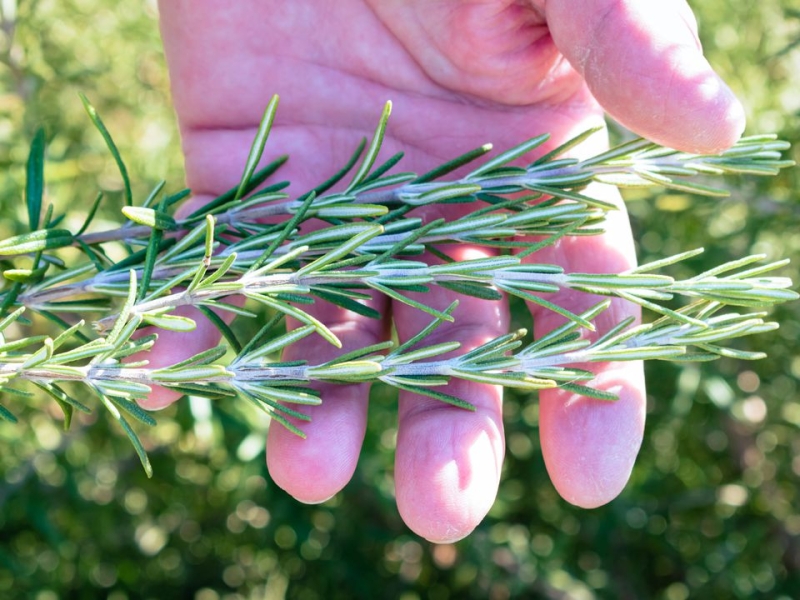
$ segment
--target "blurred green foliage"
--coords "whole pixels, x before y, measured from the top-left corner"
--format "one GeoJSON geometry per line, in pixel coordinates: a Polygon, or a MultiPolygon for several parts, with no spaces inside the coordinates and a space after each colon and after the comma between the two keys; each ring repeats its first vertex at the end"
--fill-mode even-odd
{"type": "MultiPolygon", "coordinates": [[[[400,522],[393,500],[394,398],[376,392],[365,447],[356,477],[341,495],[319,506],[303,506],[272,484],[262,459],[266,423],[234,403],[183,402],[159,414],[159,427],[144,434],[157,476],[147,481],[127,440],[104,419],[83,418],[66,434],[42,410],[23,411],[20,425],[0,424],[0,597],[45,600],[60,598],[326,599],[341,598],[549,598],[800,598],[800,398],[798,394],[800,305],[778,308],[779,331],[747,341],[747,349],[767,351],[770,359],[747,364],[729,360],[683,367],[662,363],[649,365],[648,427],[631,483],[619,499],[595,511],[578,510],[558,498],[546,475],[537,438],[538,408],[535,399],[510,393],[506,404],[507,456],[499,497],[487,520],[467,539],[455,545],[432,545],[418,539],[400,522]]],[[[160,178],[181,185],[181,158],[158,34],[155,2],[121,3],[105,0],[0,0],[0,235],[12,234],[25,219],[22,192],[28,145],[39,125],[47,129],[47,196],[59,208],[88,206],[99,188],[119,200],[121,184],[105,148],[83,112],[77,92],[86,93],[111,129],[133,176],[135,196],[141,198],[160,178]]],[[[722,200],[667,194],[629,197],[642,262],[701,245],[709,250],[686,267],[697,271],[750,252],[795,259],[785,274],[800,282],[799,171],[791,168],[775,179],[729,179],[732,197],[722,200]]],[[[790,11],[781,0],[707,0],[696,7],[707,54],[748,106],[751,133],[774,131],[795,144],[793,159],[800,160],[800,13],[790,11]]]]}

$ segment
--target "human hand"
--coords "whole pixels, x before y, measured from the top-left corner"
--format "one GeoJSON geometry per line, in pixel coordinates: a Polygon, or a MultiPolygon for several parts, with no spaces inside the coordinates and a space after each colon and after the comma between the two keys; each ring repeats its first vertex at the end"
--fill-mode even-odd
{"type": "MultiPolygon", "coordinates": [[[[390,98],[396,107],[384,145],[388,152],[405,151],[405,169],[422,171],[489,140],[502,150],[543,132],[552,133],[552,146],[602,121],[601,106],[622,123],[657,142],[686,150],[712,152],[732,145],[744,126],[741,108],[702,57],[691,13],[683,1],[664,2],[579,0],[487,1],[364,0],[272,2],[265,0],[169,0],[161,3],[162,30],[185,152],[187,176],[195,207],[237,183],[264,106],[274,92],[283,100],[267,147],[294,157],[280,172],[298,195],[339,169],[347,153],[373,129],[379,107],[390,98]]],[[[469,412],[401,392],[395,475],[398,509],[409,527],[428,540],[443,542],[463,538],[480,522],[495,500],[504,450],[500,389],[458,380],[447,391],[470,401],[478,410],[469,412]]],[[[637,362],[596,366],[596,386],[619,393],[620,401],[609,404],[558,391],[540,393],[540,435],[547,468],[556,488],[569,502],[590,508],[615,498],[626,483],[642,438],[645,402],[642,369],[637,362]]],[[[322,406],[311,408],[304,441],[278,426],[269,429],[267,460],[273,481],[303,502],[321,502],[338,492],[354,473],[366,426],[368,389],[363,385],[326,387],[322,406]]],[[[568,239],[535,255],[536,261],[557,263],[578,272],[626,270],[635,264],[631,234],[623,209],[610,216],[604,236],[568,239]]],[[[462,297],[452,326],[439,328],[435,335],[461,342],[465,351],[507,331],[507,305],[462,297]]],[[[388,325],[321,303],[312,312],[338,335],[348,350],[386,338],[388,325]]],[[[192,335],[164,332],[149,358],[155,366],[175,362],[217,342],[216,329],[201,320],[192,335]]],[[[410,308],[375,296],[372,307],[394,319],[401,341],[416,333],[430,318],[410,308]]],[[[338,352],[320,340],[308,339],[291,347],[287,359],[326,360],[338,352]]],[[[599,332],[636,311],[636,307],[616,300],[597,322],[599,332]]],[[[587,307],[594,299],[567,292],[548,298],[575,312],[587,307]]],[[[558,318],[532,305],[536,336],[554,328],[558,318]]],[[[424,297],[427,304],[442,309],[452,301],[454,294],[435,288],[424,297]]],[[[470,208],[451,205],[419,209],[426,220],[445,212],[451,218],[470,208]]],[[[144,405],[156,409],[175,400],[175,394],[157,389],[144,405]]],[[[486,248],[462,246],[452,253],[455,259],[489,255],[486,248]]],[[[606,142],[596,134],[593,152],[606,142]]],[[[608,200],[611,191],[597,189],[608,200]]]]}

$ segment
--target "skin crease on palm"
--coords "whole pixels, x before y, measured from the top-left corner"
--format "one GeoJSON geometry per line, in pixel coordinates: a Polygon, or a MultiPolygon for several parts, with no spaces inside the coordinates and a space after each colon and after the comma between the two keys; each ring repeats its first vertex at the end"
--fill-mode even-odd
{"type": "MultiPolygon", "coordinates": [[[[702,56],[693,16],[684,1],[617,0],[359,0],[278,2],[269,0],[163,0],[160,5],[162,32],[186,159],[186,170],[194,207],[238,182],[258,122],[271,95],[278,92],[282,100],[264,159],[287,152],[292,157],[278,176],[293,182],[289,192],[302,193],[337,170],[361,138],[371,134],[385,100],[395,103],[384,147],[385,156],[403,149],[405,170],[424,170],[488,141],[501,150],[544,132],[552,133],[552,145],[601,122],[603,109],[637,133],[682,150],[715,152],[736,141],[745,124],[741,107],[702,56]]],[[[478,410],[469,412],[401,393],[395,471],[397,506],[408,527],[433,542],[449,542],[465,537],[484,518],[496,496],[504,451],[500,390],[493,386],[456,382],[447,390],[472,402],[478,410]]],[[[641,443],[644,424],[644,382],[640,363],[594,365],[597,386],[620,394],[618,403],[605,403],[554,391],[540,394],[540,436],[547,469],[556,488],[568,502],[591,508],[612,500],[625,486],[641,443]]],[[[311,410],[306,441],[277,426],[269,430],[266,461],[275,482],[302,502],[322,502],[341,490],[355,470],[366,426],[368,390],[362,385],[323,388],[324,404],[311,410]]],[[[537,261],[558,263],[573,271],[595,272],[623,270],[635,264],[631,232],[623,209],[611,215],[605,236],[567,240],[534,256],[537,261]]],[[[400,338],[406,340],[430,320],[425,313],[375,297],[374,304],[388,322],[370,320],[330,306],[316,305],[312,311],[335,330],[348,350],[386,338],[389,316],[394,318],[400,338]]],[[[507,331],[509,318],[506,305],[461,297],[455,324],[437,331],[438,338],[457,339],[466,350],[507,331]]],[[[218,341],[213,327],[201,321],[193,334],[164,333],[149,358],[156,366],[180,360],[218,341]]],[[[289,350],[290,357],[322,362],[339,352],[320,339],[307,339],[289,350]]],[[[637,310],[617,302],[597,323],[599,331],[637,310]]],[[[589,307],[596,299],[565,292],[552,299],[573,310],[589,307]]],[[[532,307],[537,336],[561,323],[556,316],[532,307]]],[[[155,390],[144,406],[158,409],[177,399],[170,391],[155,390]]],[[[455,294],[432,290],[424,300],[441,309],[451,302],[455,294]]],[[[487,249],[464,247],[447,250],[456,258],[485,256],[487,249]]],[[[463,210],[452,206],[424,209],[426,219],[463,210]]],[[[605,138],[598,133],[583,152],[603,150],[605,138]]],[[[613,190],[599,187],[591,192],[619,201],[613,190]]]]}

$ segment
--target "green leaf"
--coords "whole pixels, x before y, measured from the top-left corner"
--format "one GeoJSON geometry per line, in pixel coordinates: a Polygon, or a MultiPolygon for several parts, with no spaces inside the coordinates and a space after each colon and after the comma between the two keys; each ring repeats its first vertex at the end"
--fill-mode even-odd
{"type": "Polygon", "coordinates": [[[374,379],[376,375],[382,371],[382,367],[380,363],[374,361],[362,360],[345,362],[339,362],[317,366],[311,366],[306,369],[306,373],[309,379],[320,380],[330,380],[347,382],[368,381],[374,379]]]}
{"type": "Polygon", "coordinates": [[[208,307],[200,305],[196,307],[219,331],[234,351],[234,352],[238,353],[243,349],[235,334],[228,324],[218,315],[208,307]]]}
{"type": "Polygon", "coordinates": [[[646,180],[663,186],[670,189],[707,196],[720,197],[726,197],[730,195],[729,191],[692,182],[672,178],[642,169],[635,169],[636,174],[646,180]]]}
{"type": "MultiPolygon", "coordinates": [[[[440,218],[423,225],[418,226],[416,229],[410,231],[401,239],[393,244],[381,254],[374,259],[373,264],[379,264],[391,260],[402,253],[411,245],[426,235],[432,230],[446,222],[445,220],[440,218]]],[[[384,233],[390,235],[389,225],[387,225],[385,229],[384,233]]],[[[370,242],[381,242],[381,236],[380,236],[370,242]]],[[[370,247],[370,243],[365,246],[370,247]]]]}
{"type": "Polygon", "coordinates": [[[176,368],[170,367],[154,370],[150,373],[153,381],[164,383],[189,383],[216,378],[221,378],[225,380],[231,379],[234,375],[222,365],[199,365],[176,368]]]}
{"type": "Polygon", "coordinates": [[[180,384],[170,384],[169,389],[187,396],[200,396],[212,399],[235,398],[237,393],[215,385],[211,384],[191,383],[185,382],[180,384]]]}
{"type": "Polygon", "coordinates": [[[582,287],[592,288],[593,292],[600,289],[612,292],[617,289],[641,289],[649,291],[661,288],[668,288],[676,281],[671,277],[660,275],[648,275],[635,273],[629,274],[604,274],[570,273],[565,276],[567,287],[578,289],[582,287]]]}
{"type": "Polygon", "coordinates": [[[390,353],[389,357],[393,357],[399,355],[404,352],[413,347],[427,337],[444,322],[451,322],[454,320],[451,316],[459,304],[458,300],[454,300],[442,313],[448,318],[443,319],[438,317],[433,320],[416,334],[409,339],[398,346],[390,353]]]}
{"type": "Polygon", "coordinates": [[[398,355],[392,356],[391,365],[404,364],[419,361],[430,358],[459,349],[462,343],[455,341],[450,341],[424,347],[398,355]]]}
{"type": "Polygon", "coordinates": [[[480,283],[465,281],[437,281],[438,286],[455,292],[461,294],[467,295],[481,299],[495,301],[502,300],[503,295],[495,289],[487,285],[481,285],[480,283]]]}
{"type": "Polygon", "coordinates": [[[357,147],[344,166],[332,176],[317,186],[309,192],[317,196],[319,196],[328,190],[336,184],[353,168],[366,147],[366,139],[362,138],[357,147]]]}
{"type": "Polygon", "coordinates": [[[414,184],[430,182],[443,176],[483,156],[492,149],[492,144],[485,144],[443,164],[423,174],[413,181],[414,184]]]}
{"type": "Polygon", "coordinates": [[[178,332],[188,332],[193,331],[197,328],[195,321],[187,317],[175,315],[169,315],[165,314],[161,315],[144,314],[141,316],[144,323],[166,330],[178,332]]]}
{"type": "Polygon", "coordinates": [[[694,318],[679,311],[673,310],[619,289],[615,294],[621,298],[637,304],[652,311],[680,322],[703,328],[707,327],[706,323],[700,320],[694,318]]]}
{"type": "Polygon", "coordinates": [[[245,345],[238,355],[231,363],[235,364],[245,357],[265,339],[268,334],[283,320],[284,316],[281,312],[273,315],[249,341],[245,345]]]}
{"type": "Polygon", "coordinates": [[[404,156],[404,152],[401,151],[394,154],[382,164],[374,169],[362,182],[362,185],[375,182],[381,178],[388,171],[401,161],[404,156]]]}
{"type": "Polygon", "coordinates": [[[115,402],[119,399],[144,398],[149,394],[151,390],[150,386],[133,381],[129,381],[114,379],[93,379],[92,383],[99,391],[105,394],[115,402]]]}
{"type": "Polygon", "coordinates": [[[325,266],[338,260],[356,250],[367,242],[383,232],[383,227],[379,225],[353,227],[354,235],[348,239],[342,241],[339,245],[322,256],[296,271],[296,277],[315,272],[325,266]]]}
{"type": "MultiPolygon", "coordinates": [[[[120,271],[138,267],[147,255],[147,249],[145,248],[135,252],[117,262],[106,270],[108,272],[120,271]]],[[[177,239],[174,237],[169,237],[160,241],[158,249],[159,253],[176,243],[177,239]]]]}
{"type": "Polygon", "coordinates": [[[409,386],[421,386],[430,387],[445,386],[449,383],[450,378],[446,376],[432,375],[398,375],[394,373],[390,375],[382,377],[381,380],[391,385],[399,383],[409,386]]]}
{"type": "Polygon", "coordinates": [[[484,276],[490,279],[492,271],[511,268],[519,266],[519,260],[513,256],[495,256],[493,257],[471,259],[436,265],[429,265],[427,271],[432,275],[462,275],[478,277],[484,276]]]}
{"type": "MultiPolygon", "coordinates": [[[[377,362],[381,361],[383,357],[380,353],[395,346],[394,342],[389,340],[364,347],[361,347],[354,350],[338,356],[324,364],[329,366],[343,362],[347,362],[360,359],[369,360],[373,360],[377,362]]],[[[275,367],[275,362],[270,365],[275,367]]]]}
{"type": "Polygon", "coordinates": [[[274,291],[270,290],[268,294],[277,300],[289,303],[309,305],[315,303],[314,299],[300,294],[309,293],[306,289],[298,288],[297,293],[274,291]]]}
{"type": "Polygon", "coordinates": [[[607,163],[615,159],[633,154],[639,151],[649,149],[655,147],[653,143],[647,140],[640,138],[623,143],[595,156],[581,162],[582,167],[587,167],[603,163],[607,163]]]}
{"type": "Polygon", "coordinates": [[[32,287],[30,291],[34,292],[53,287],[58,283],[62,283],[71,279],[79,277],[94,270],[93,265],[86,263],[77,267],[68,269],[50,276],[44,281],[39,284],[32,287]]]}
{"type": "Polygon", "coordinates": [[[158,422],[136,403],[120,397],[114,397],[110,399],[112,402],[142,423],[149,426],[156,426],[158,422]]]}
{"type": "Polygon", "coordinates": [[[458,357],[458,362],[461,364],[475,363],[501,356],[511,349],[518,347],[520,341],[527,333],[527,329],[519,329],[519,330],[500,336],[489,341],[458,357]]]}
{"type": "Polygon", "coordinates": [[[271,418],[302,439],[306,439],[306,434],[292,423],[286,417],[274,411],[282,410],[301,420],[310,421],[308,416],[291,410],[268,398],[261,396],[257,390],[241,389],[242,396],[258,408],[268,414],[271,418]]]}
{"type": "Polygon", "coordinates": [[[215,300],[203,300],[203,306],[215,309],[216,311],[228,312],[238,316],[242,316],[248,318],[253,318],[257,317],[257,314],[242,307],[215,300]]]}
{"type": "Polygon", "coordinates": [[[47,335],[34,335],[34,336],[13,340],[0,344],[0,353],[12,352],[31,345],[40,343],[47,339],[47,335]]]}
{"type": "Polygon", "coordinates": [[[7,409],[4,406],[0,405],[0,419],[13,423],[18,423],[18,419],[7,409]]]}
{"type": "Polygon", "coordinates": [[[227,353],[227,349],[223,344],[204,351],[202,351],[180,362],[170,365],[170,368],[180,368],[186,366],[210,364],[222,357],[227,353]]]}
{"type": "Polygon", "coordinates": [[[657,270],[669,265],[674,264],[701,254],[705,251],[702,247],[681,253],[662,259],[641,265],[631,270],[630,273],[642,273],[657,270]]]}
{"type": "Polygon", "coordinates": [[[350,298],[346,295],[335,291],[331,289],[326,289],[312,286],[311,290],[314,295],[325,301],[341,307],[354,313],[373,319],[379,319],[383,316],[377,311],[371,307],[350,298]]]}
{"type": "Polygon", "coordinates": [[[34,136],[29,153],[26,172],[26,200],[30,230],[33,231],[39,228],[44,187],[45,134],[43,129],[39,128],[34,136]]]}
{"type": "Polygon", "coordinates": [[[223,259],[223,261],[214,271],[214,272],[204,279],[200,284],[201,287],[207,287],[212,285],[221,278],[225,276],[234,264],[237,258],[237,253],[233,252],[223,259]]]}
{"type": "Polygon", "coordinates": [[[290,345],[310,335],[315,329],[313,325],[308,325],[293,329],[265,343],[255,347],[265,335],[268,329],[275,325],[268,323],[251,342],[242,351],[240,356],[249,362],[265,356],[269,354],[277,352],[290,345]]]}
{"type": "MultiPolygon", "coordinates": [[[[452,221],[437,227],[433,233],[436,236],[455,236],[458,234],[468,233],[473,234],[483,229],[489,229],[502,224],[506,221],[506,215],[497,213],[476,215],[473,213],[466,217],[452,221]]],[[[513,235],[514,229],[508,228],[508,235],[513,235]]]]}
{"type": "Polygon", "coordinates": [[[344,193],[348,193],[356,189],[359,184],[366,179],[376,159],[382,145],[388,119],[391,113],[392,106],[392,102],[386,102],[380,119],[366,154],[363,160],[344,193]]]}
{"type": "Polygon", "coordinates": [[[191,196],[191,190],[187,188],[179,191],[168,196],[163,200],[163,204],[166,209],[177,203],[191,196]]]}
{"type": "Polygon", "coordinates": [[[284,388],[271,386],[249,385],[250,390],[256,389],[260,392],[260,396],[272,399],[276,402],[282,402],[305,405],[320,405],[322,402],[318,392],[306,388],[300,389],[289,387],[284,388]]]}
{"type": "MultiPolygon", "coordinates": [[[[556,343],[572,335],[580,325],[574,321],[570,321],[546,334],[531,344],[523,350],[522,354],[531,354],[536,352],[543,348],[556,343]]],[[[584,320],[588,320],[593,319],[610,307],[610,300],[605,300],[591,307],[579,316],[584,320]]]]}
{"type": "Polygon", "coordinates": [[[53,341],[54,350],[56,350],[67,341],[68,341],[78,332],[80,328],[84,326],[85,322],[81,319],[79,322],[75,323],[56,337],[53,341]]]}
{"type": "Polygon", "coordinates": [[[142,267],[141,281],[138,288],[137,300],[142,301],[146,297],[150,287],[150,283],[154,272],[158,255],[160,243],[164,233],[159,229],[155,228],[151,231],[144,263],[142,267]]]}
{"type": "Polygon", "coordinates": [[[323,323],[311,315],[301,310],[286,303],[264,294],[246,293],[244,295],[249,298],[292,317],[305,324],[313,326],[317,333],[337,348],[341,348],[342,344],[336,335],[323,323]]]}
{"type": "Polygon", "coordinates": [[[243,197],[259,162],[263,153],[274,119],[278,104],[279,97],[275,94],[271,99],[266,108],[250,150],[239,186],[233,199],[237,200],[243,197]]]}
{"type": "Polygon", "coordinates": [[[126,206],[122,208],[122,212],[126,218],[140,225],[143,225],[154,229],[172,231],[178,228],[176,221],[169,215],[158,210],[137,206],[126,206]]]}
{"type": "Polygon", "coordinates": [[[107,147],[115,161],[123,181],[125,202],[127,206],[132,206],[133,203],[131,185],[127,169],[124,163],[116,145],[96,110],[89,102],[86,96],[80,93],[79,96],[89,117],[103,138],[107,147]]]}
{"type": "Polygon", "coordinates": [[[93,357],[99,354],[107,352],[113,348],[110,344],[106,344],[102,338],[98,338],[84,345],[69,351],[59,353],[52,358],[49,366],[66,364],[93,357]]]}
{"type": "MultiPolygon", "coordinates": [[[[369,263],[375,259],[377,255],[371,254],[361,254],[329,264],[325,266],[321,272],[321,274],[327,271],[330,272],[340,272],[349,267],[356,266],[360,266],[369,263]]],[[[359,271],[360,273],[364,273],[364,271],[359,271]]],[[[373,272],[368,270],[367,272],[373,272]]]]}
{"type": "Polygon", "coordinates": [[[2,272],[4,278],[13,281],[23,283],[31,283],[40,281],[47,270],[48,266],[47,265],[34,269],[8,269],[2,272]]]}
{"type": "Polygon", "coordinates": [[[563,154],[574,147],[582,143],[592,135],[605,128],[602,126],[598,126],[589,129],[579,134],[540,157],[533,163],[534,166],[544,164],[563,154]]]}
{"type": "Polygon", "coordinates": [[[52,339],[48,338],[45,338],[42,343],[42,347],[27,358],[22,365],[21,369],[31,369],[42,364],[47,362],[53,356],[53,346],[52,339]]]}
{"type": "Polygon", "coordinates": [[[129,272],[129,284],[127,297],[117,317],[117,319],[110,333],[106,338],[107,342],[111,344],[115,344],[127,322],[134,307],[137,295],[137,287],[138,283],[135,271],[132,268],[129,272]]]}
{"type": "Polygon", "coordinates": [[[595,389],[590,387],[574,383],[563,383],[560,387],[564,390],[587,397],[599,400],[608,401],[616,401],[620,398],[612,393],[595,389]]]}
{"type": "Polygon", "coordinates": [[[595,327],[592,323],[578,315],[554,303],[548,301],[541,297],[511,285],[504,285],[501,283],[497,283],[497,287],[513,295],[563,316],[578,325],[590,331],[594,331],[595,327]]]}
{"type": "Polygon", "coordinates": [[[474,195],[482,190],[482,186],[478,184],[464,183],[454,183],[450,184],[444,184],[437,188],[421,194],[417,197],[405,199],[407,203],[418,206],[444,202],[456,198],[475,196],[474,195]]]}
{"type": "MultiPolygon", "coordinates": [[[[766,353],[758,352],[751,352],[729,348],[722,347],[710,344],[697,344],[698,348],[709,351],[715,355],[739,360],[760,360],[767,357],[766,353]]],[[[690,354],[688,357],[695,356],[690,354]]]]}
{"type": "Polygon", "coordinates": [[[125,418],[121,414],[117,419],[116,419],[130,440],[138,456],[148,478],[152,478],[153,472],[152,466],[140,439],[125,418]]]}
{"type": "Polygon", "coordinates": [[[372,280],[368,281],[370,286],[377,291],[381,292],[390,297],[409,306],[416,308],[440,320],[450,322],[454,321],[453,317],[447,314],[425,305],[399,293],[399,292],[372,280]]]}
{"type": "Polygon", "coordinates": [[[385,215],[389,210],[386,206],[377,204],[365,204],[349,204],[326,206],[313,211],[314,215],[320,218],[359,219],[366,219],[385,215]]]}
{"type": "Polygon", "coordinates": [[[0,304],[0,315],[3,315],[13,306],[23,289],[25,289],[21,283],[17,281],[11,284],[11,288],[6,290],[3,294],[3,300],[0,304]]]}
{"type": "Polygon", "coordinates": [[[10,289],[6,290],[4,293],[4,297],[0,306],[0,315],[4,314],[14,305],[24,288],[22,283],[18,282],[13,282],[10,289]]]}
{"type": "Polygon", "coordinates": [[[74,242],[74,238],[71,232],[67,230],[57,229],[43,229],[5,239],[0,242],[0,254],[11,255],[18,255],[71,246],[74,242]]]}
{"type": "Polygon", "coordinates": [[[98,272],[102,272],[105,268],[104,259],[110,262],[105,254],[97,251],[84,242],[81,238],[74,238],[77,244],[91,261],[98,272]]]}
{"type": "Polygon", "coordinates": [[[42,309],[53,310],[59,312],[94,312],[103,311],[108,308],[108,298],[98,297],[96,298],[88,298],[76,300],[66,300],[57,302],[45,303],[41,303],[37,305],[37,310],[41,311],[42,309]]]}
{"type": "Polygon", "coordinates": [[[451,376],[462,379],[484,384],[496,385],[532,391],[556,387],[556,383],[551,380],[526,377],[524,373],[489,373],[455,369],[451,376]]]}
{"type": "Polygon", "coordinates": [[[602,362],[621,361],[662,359],[685,354],[687,348],[680,346],[651,346],[649,347],[617,348],[612,347],[606,350],[593,351],[589,359],[594,362],[602,362]]]}
{"type": "Polygon", "coordinates": [[[617,342],[617,339],[620,334],[631,326],[635,321],[635,317],[627,317],[618,323],[599,338],[594,343],[593,347],[598,349],[603,347],[612,345],[617,342]]]}
{"type": "Polygon", "coordinates": [[[383,379],[391,385],[401,390],[423,396],[426,396],[457,407],[463,409],[470,411],[475,411],[476,407],[470,403],[457,397],[431,389],[419,386],[405,384],[389,376],[383,379]]]}
{"type": "MultiPolygon", "coordinates": [[[[287,222],[279,234],[253,263],[251,267],[251,271],[256,271],[262,267],[268,260],[273,259],[270,263],[270,267],[266,270],[277,267],[285,261],[290,260],[289,256],[282,258],[273,256],[280,245],[290,238],[301,222],[305,220],[306,216],[316,197],[316,193],[313,191],[307,195],[294,214],[287,222]]],[[[291,256],[298,255],[306,250],[300,251],[296,248],[287,254],[291,256]]],[[[308,246],[300,246],[300,248],[308,248],[308,246]]]]}
{"type": "MultiPolygon", "coordinates": [[[[0,333],[4,331],[10,325],[18,320],[26,310],[24,306],[18,308],[0,320],[0,333]]],[[[41,338],[44,339],[45,335],[41,338]]]]}
{"type": "MultiPolygon", "coordinates": [[[[59,316],[49,311],[38,308],[37,311],[39,315],[49,320],[65,330],[70,329],[71,325],[59,316]]],[[[77,339],[85,343],[90,341],[86,335],[79,331],[75,331],[74,334],[77,339]]]]}
{"type": "Polygon", "coordinates": [[[543,134],[534,138],[528,140],[502,153],[490,160],[471,172],[466,179],[474,179],[489,172],[493,169],[503,166],[512,161],[521,157],[544,143],[550,138],[550,134],[543,134]]]}
{"type": "Polygon", "coordinates": [[[150,207],[164,188],[166,184],[166,180],[161,180],[153,189],[143,203],[142,206],[146,208],[150,207]]]}
{"type": "Polygon", "coordinates": [[[64,429],[68,430],[70,427],[75,408],[87,414],[92,412],[87,406],[68,395],[60,387],[53,383],[41,383],[34,381],[32,383],[41,389],[53,398],[62,410],[64,417],[64,429]]]}
{"type": "MultiPolygon", "coordinates": [[[[249,181],[242,192],[243,196],[248,194],[276,172],[288,159],[288,155],[282,155],[255,173],[250,177],[249,181]]],[[[187,221],[203,217],[223,205],[233,201],[239,191],[239,186],[237,185],[199,208],[186,218],[187,221]]],[[[280,189],[285,186],[289,182],[283,182],[269,186],[269,189],[280,189]]]]}
{"type": "Polygon", "coordinates": [[[587,196],[578,192],[573,191],[562,188],[529,182],[524,185],[525,189],[538,192],[558,198],[573,200],[577,202],[604,210],[604,211],[617,210],[617,207],[611,203],[587,196]]]}

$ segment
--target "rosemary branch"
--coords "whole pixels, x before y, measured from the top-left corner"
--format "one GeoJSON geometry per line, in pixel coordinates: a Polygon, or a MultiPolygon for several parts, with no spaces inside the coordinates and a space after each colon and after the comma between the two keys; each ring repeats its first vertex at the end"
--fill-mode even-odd
{"type": "MultiPolygon", "coordinates": [[[[764,312],[726,312],[731,307],[762,308],[799,298],[788,279],[771,274],[788,261],[763,262],[764,255],[748,256],[681,280],[661,271],[702,251],[688,251],[621,273],[577,273],[533,261],[536,252],[566,236],[602,234],[605,214],[614,206],[587,196],[583,189],[592,181],[618,186],[660,186],[703,195],[726,195],[725,191],[696,182],[696,178],[736,173],[771,175],[793,163],[780,157],[788,145],[769,135],[748,137],[718,156],[698,156],[635,140],[583,161],[562,156],[595,132],[589,130],[523,167],[520,160],[548,140],[542,135],[474,166],[492,149],[486,144],[424,174],[391,172],[403,155],[376,164],[391,107],[387,105],[370,144],[363,142],[339,172],[297,199],[286,195],[287,182],[266,183],[287,160],[284,156],[256,171],[278,103],[275,97],[267,109],[239,184],[184,219],[174,219],[172,209],[189,191],[164,196],[162,181],[140,205],[133,205],[127,169],[99,116],[86,101],[88,114],[108,144],[126,185],[125,226],[107,231],[88,231],[103,196],[98,197],[81,227],[74,232],[61,227],[50,206],[42,216],[41,193],[28,198],[29,232],[0,241],[6,286],[0,293],[0,392],[28,396],[17,384],[26,381],[61,405],[67,427],[75,410],[91,410],[67,391],[75,383],[90,389],[128,435],[148,473],[152,471],[140,440],[127,418],[152,426],[154,419],[137,404],[157,385],[200,397],[245,399],[297,434],[305,415],[290,405],[319,404],[322,400],[310,383],[380,382],[468,409],[469,403],[444,391],[452,378],[533,390],[557,388],[607,401],[615,396],[592,388],[589,363],[646,359],[706,361],[722,357],[749,360],[763,356],[721,345],[727,340],[775,329],[764,312]],[[338,347],[342,344],[326,326],[302,308],[318,299],[376,319],[381,316],[365,302],[371,289],[432,315],[431,324],[403,344],[382,343],[350,352],[322,364],[280,362],[280,351],[314,332],[338,347]],[[498,300],[505,292],[565,316],[566,324],[524,345],[526,331],[512,332],[461,354],[457,342],[426,343],[433,330],[453,318],[454,304],[442,312],[407,294],[428,291],[432,285],[486,300],[498,300]],[[152,347],[157,336],[133,337],[143,325],[190,332],[196,323],[171,311],[180,306],[200,307],[228,342],[158,370],[143,361],[129,362],[152,347]],[[629,318],[593,341],[584,336],[609,300],[577,315],[546,298],[564,289],[625,299],[655,312],[655,321],[636,327],[629,318]],[[248,318],[256,315],[248,308],[223,302],[234,295],[273,310],[275,317],[244,345],[214,311],[228,311],[248,318]],[[425,222],[408,214],[415,206],[470,201],[476,209],[463,217],[425,222]],[[56,336],[31,335],[5,340],[10,325],[25,326],[25,312],[45,316],[64,330],[56,336]],[[454,262],[447,254],[449,244],[475,243],[500,250],[498,256],[454,262]],[[77,247],[88,262],[67,268],[58,253],[64,248],[77,247]],[[129,253],[122,260],[112,260],[103,245],[119,241],[129,253]],[[282,333],[277,324],[288,314],[302,326],[282,333]],[[72,312],[96,315],[90,329],[83,320],[70,324],[72,312]],[[312,217],[328,224],[307,233],[303,224],[312,217]],[[287,216],[284,223],[262,223],[265,216],[287,216]],[[437,264],[418,258],[427,251],[441,259],[437,264]],[[449,181],[450,173],[468,171],[449,181]]],[[[43,189],[44,138],[39,135],[32,145],[28,176],[31,189],[43,189]]],[[[16,420],[11,411],[0,405],[0,418],[16,420]]]]}

